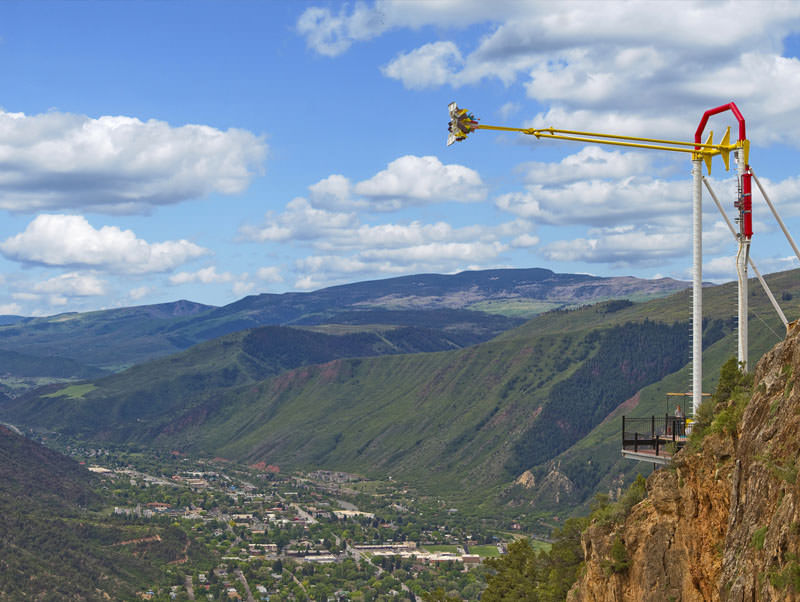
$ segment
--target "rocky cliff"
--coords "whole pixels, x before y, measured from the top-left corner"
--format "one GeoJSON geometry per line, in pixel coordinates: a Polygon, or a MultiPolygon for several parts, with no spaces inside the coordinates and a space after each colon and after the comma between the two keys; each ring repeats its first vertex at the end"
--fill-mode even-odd
{"type": "Polygon", "coordinates": [[[704,437],[676,455],[672,466],[654,472],[647,480],[647,498],[636,505],[622,521],[594,520],[582,539],[586,563],[584,573],[570,592],[570,601],[763,600],[800,600],[800,484],[797,479],[800,447],[800,386],[795,386],[800,376],[800,326],[794,324],[786,339],[763,357],[756,368],[752,397],[737,402],[735,393],[718,400],[704,437]]]}

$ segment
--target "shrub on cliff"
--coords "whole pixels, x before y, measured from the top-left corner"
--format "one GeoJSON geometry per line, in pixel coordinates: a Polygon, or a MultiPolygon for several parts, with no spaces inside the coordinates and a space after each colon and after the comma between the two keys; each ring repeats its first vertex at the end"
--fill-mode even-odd
{"type": "Polygon", "coordinates": [[[609,552],[609,559],[601,561],[601,565],[608,576],[612,574],[626,572],[630,566],[630,562],[624,542],[618,533],[614,539],[609,552]]]}
{"type": "Polygon", "coordinates": [[[622,523],[628,515],[633,507],[647,496],[646,485],[646,479],[639,473],[636,479],[618,501],[613,503],[609,502],[608,496],[603,494],[598,494],[592,507],[592,512],[590,516],[590,521],[597,524],[609,526],[615,524],[622,523]]]}
{"type": "Polygon", "coordinates": [[[689,442],[690,450],[700,449],[703,438],[709,433],[717,433],[730,436],[736,441],[738,428],[745,408],[752,394],[753,374],[744,372],[736,358],[732,357],[720,369],[720,378],[716,389],[712,397],[701,405],[696,416],[689,442]]]}

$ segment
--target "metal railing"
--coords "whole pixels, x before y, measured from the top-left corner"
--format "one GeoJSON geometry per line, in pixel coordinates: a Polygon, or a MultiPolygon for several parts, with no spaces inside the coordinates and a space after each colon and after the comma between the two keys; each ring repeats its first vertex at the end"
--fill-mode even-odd
{"type": "Polygon", "coordinates": [[[679,417],[666,414],[662,417],[636,418],[622,417],[622,446],[623,450],[646,453],[652,453],[657,456],[669,456],[684,446],[692,424],[684,417],[679,417]]]}

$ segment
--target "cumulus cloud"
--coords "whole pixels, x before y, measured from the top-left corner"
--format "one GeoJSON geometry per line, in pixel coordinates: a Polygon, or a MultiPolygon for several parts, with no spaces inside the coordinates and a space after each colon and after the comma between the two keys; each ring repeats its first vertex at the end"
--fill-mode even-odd
{"type": "Polygon", "coordinates": [[[330,208],[349,208],[364,207],[365,203],[356,200],[352,198],[352,185],[349,179],[340,174],[332,174],[332,175],[310,186],[309,187],[309,196],[312,201],[317,207],[330,208]]]}
{"type": "Polygon", "coordinates": [[[318,285],[322,279],[328,280],[351,276],[360,273],[375,273],[387,275],[427,272],[436,272],[447,273],[465,269],[469,266],[483,267],[495,265],[503,252],[508,250],[509,246],[499,241],[490,242],[433,242],[399,248],[381,248],[373,249],[365,248],[350,256],[334,255],[317,255],[306,257],[296,262],[297,271],[306,275],[297,281],[303,285],[295,284],[299,288],[308,289],[318,285]]]}
{"type": "Polygon", "coordinates": [[[249,294],[255,290],[255,284],[249,281],[245,280],[239,280],[233,283],[232,292],[237,296],[243,296],[249,294]]]}
{"type": "Polygon", "coordinates": [[[631,221],[650,221],[660,216],[691,212],[690,186],[688,182],[659,180],[647,177],[632,177],[619,180],[608,181],[592,180],[571,182],[562,186],[549,186],[534,184],[527,186],[525,191],[504,194],[496,199],[496,207],[526,219],[533,219],[552,225],[583,224],[595,226],[625,223],[631,221]]]}
{"type": "Polygon", "coordinates": [[[70,272],[36,283],[32,289],[35,293],[42,293],[59,296],[70,297],[83,297],[104,295],[106,292],[106,283],[93,274],[83,274],[76,272],[70,272]]]}
{"type": "Polygon", "coordinates": [[[38,116],[0,111],[0,208],[20,212],[73,208],[89,208],[98,212],[127,213],[144,212],[155,206],[171,204],[213,193],[236,194],[246,189],[254,175],[259,172],[267,152],[267,147],[262,138],[242,129],[220,130],[206,125],[187,125],[175,127],[158,120],[143,121],[126,116],[104,116],[98,118],[52,111],[38,116]]]}
{"type": "Polygon", "coordinates": [[[18,315],[22,313],[22,308],[19,304],[15,303],[9,303],[5,304],[0,304],[0,315],[18,315]]]}
{"type": "Polygon", "coordinates": [[[287,204],[285,211],[279,214],[269,211],[262,226],[246,225],[239,229],[242,239],[260,242],[291,242],[295,244],[307,244],[324,251],[349,252],[360,249],[403,249],[433,243],[462,242],[490,242],[502,237],[518,236],[529,231],[533,227],[526,219],[518,219],[495,226],[474,225],[456,228],[446,222],[427,224],[416,221],[404,224],[388,223],[372,225],[363,223],[355,212],[334,212],[314,208],[308,200],[297,197],[287,204]]]}
{"type": "Polygon", "coordinates": [[[381,171],[371,178],[356,184],[353,191],[375,202],[382,203],[389,208],[395,209],[410,204],[417,204],[452,200],[462,202],[477,202],[486,199],[486,191],[478,173],[470,168],[455,164],[445,165],[436,157],[407,155],[390,162],[386,169],[381,171]]]}
{"type": "Polygon", "coordinates": [[[328,233],[334,233],[345,229],[354,227],[358,222],[356,213],[349,213],[333,212],[313,207],[307,199],[298,197],[288,203],[284,212],[278,215],[273,212],[267,213],[264,224],[260,226],[246,225],[240,228],[240,235],[243,239],[261,242],[281,242],[291,240],[312,240],[326,237],[328,233]]]}
{"type": "Polygon", "coordinates": [[[381,69],[385,76],[399,80],[409,89],[420,89],[441,84],[443,82],[451,80],[463,63],[463,58],[458,48],[453,42],[443,41],[426,44],[410,52],[400,55],[381,69]]]}
{"type": "Polygon", "coordinates": [[[309,199],[315,207],[343,210],[363,210],[377,212],[397,211],[406,207],[447,201],[464,202],[477,202],[485,200],[487,192],[479,174],[474,170],[458,164],[443,164],[436,156],[422,156],[406,155],[393,160],[387,167],[368,179],[354,184],[343,175],[334,174],[314,184],[309,187],[309,199]]]}
{"type": "Polygon", "coordinates": [[[783,39],[800,25],[800,5],[794,2],[757,3],[684,1],[680,2],[510,2],[489,4],[476,2],[405,2],[394,0],[377,1],[372,4],[358,3],[334,13],[328,7],[307,8],[297,25],[311,49],[331,57],[340,54],[356,42],[368,40],[395,28],[438,27],[438,38],[401,52],[381,68],[383,74],[413,89],[445,85],[459,87],[495,77],[507,85],[521,81],[529,97],[544,108],[524,125],[532,127],[550,126],[674,138],[691,136],[699,118],[698,109],[719,105],[721,99],[734,98],[752,124],[751,136],[767,143],[777,141],[796,145],[800,132],[800,100],[793,92],[800,83],[800,60],[781,56],[783,39]],[[475,48],[463,48],[440,32],[478,24],[487,31],[475,48]]]}
{"type": "Polygon", "coordinates": [[[280,267],[275,266],[271,266],[267,267],[262,267],[257,270],[256,275],[259,279],[268,282],[282,282],[283,278],[280,267]]]}
{"type": "Polygon", "coordinates": [[[143,273],[168,271],[187,261],[208,254],[207,250],[191,242],[184,240],[149,243],[136,237],[133,231],[121,229],[115,226],[104,226],[96,230],[83,216],[52,214],[44,214],[38,216],[20,233],[0,243],[0,252],[9,259],[26,263],[54,266],[77,266],[124,273],[143,273]]]}
{"type": "MultiPolygon", "coordinates": [[[[240,229],[241,239],[259,242],[281,242],[297,248],[312,248],[312,254],[294,262],[295,288],[306,290],[357,274],[385,274],[390,275],[423,271],[453,272],[463,269],[468,265],[493,267],[499,264],[501,255],[511,248],[528,248],[538,244],[538,238],[530,233],[534,227],[527,219],[518,218],[496,225],[470,225],[458,227],[443,221],[424,223],[417,220],[405,223],[364,223],[356,211],[334,211],[316,208],[309,199],[297,198],[289,202],[282,213],[268,212],[263,225],[247,225],[240,229]]],[[[396,179],[397,171],[391,164],[389,169],[355,186],[343,185],[342,180],[329,178],[312,187],[315,200],[333,191],[359,189],[362,195],[400,195],[435,198],[440,192],[424,192],[413,185],[396,179]]],[[[282,277],[277,267],[259,269],[256,275],[262,280],[281,281],[282,277]]]]}
{"type": "MultiPolygon", "coordinates": [[[[692,236],[690,220],[666,218],[655,224],[629,224],[589,229],[586,237],[552,242],[543,247],[543,253],[549,260],[571,262],[606,263],[616,267],[629,266],[655,266],[667,259],[685,257],[691,262],[692,236]]],[[[710,215],[706,215],[703,222],[707,224],[703,233],[704,252],[712,254],[720,252],[735,245],[727,227],[722,221],[712,220],[710,215]]]]}
{"type": "Polygon", "coordinates": [[[355,3],[351,12],[346,4],[337,13],[330,10],[329,6],[311,7],[305,10],[299,18],[297,24],[297,32],[306,38],[307,46],[320,54],[333,57],[342,54],[355,42],[370,40],[393,28],[404,27],[417,28],[432,24],[450,27],[467,25],[489,19],[520,14],[523,3],[512,2],[491,4],[480,0],[438,0],[434,2],[409,2],[405,0],[378,0],[370,6],[362,2],[355,3]]]}
{"type": "Polygon", "coordinates": [[[204,284],[223,283],[234,281],[235,276],[229,272],[218,273],[215,266],[211,266],[192,272],[179,272],[169,277],[170,283],[176,285],[192,283],[200,283],[204,284]]]}
{"type": "Polygon", "coordinates": [[[590,179],[619,179],[634,175],[652,173],[652,156],[639,152],[630,152],[610,151],[598,146],[586,146],[576,153],[566,156],[558,163],[534,162],[526,163],[520,166],[526,173],[526,182],[542,184],[560,184],[590,179]]]}
{"type": "Polygon", "coordinates": [[[153,292],[153,288],[148,286],[142,286],[129,290],[128,296],[133,300],[138,300],[143,298],[152,292],[153,292]]]}
{"type": "Polygon", "coordinates": [[[539,236],[535,236],[528,234],[522,234],[511,241],[511,246],[515,248],[526,248],[533,247],[539,244],[540,240],[539,236]]]}

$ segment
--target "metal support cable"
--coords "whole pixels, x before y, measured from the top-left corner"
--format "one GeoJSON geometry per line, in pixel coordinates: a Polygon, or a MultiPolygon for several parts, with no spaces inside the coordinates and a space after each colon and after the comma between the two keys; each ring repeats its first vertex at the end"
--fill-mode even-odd
{"type": "MultiPolygon", "coordinates": [[[[788,321],[784,313],[780,307],[769,287],[757,267],[751,256],[749,256],[748,261],[759,281],[764,291],[785,327],[788,328],[788,321]]],[[[738,238],[733,225],[728,217],[725,213],[723,208],[714,191],[707,180],[704,176],[703,180],[705,185],[726,223],[734,238],[738,240],[738,238]]]]}
{"type": "Polygon", "coordinates": [[[769,198],[754,171],[750,167],[750,172],[758,187],[763,197],[767,203],[773,214],[794,251],[799,260],[800,258],[800,251],[794,241],[776,210],[773,204],[769,198]]]}

